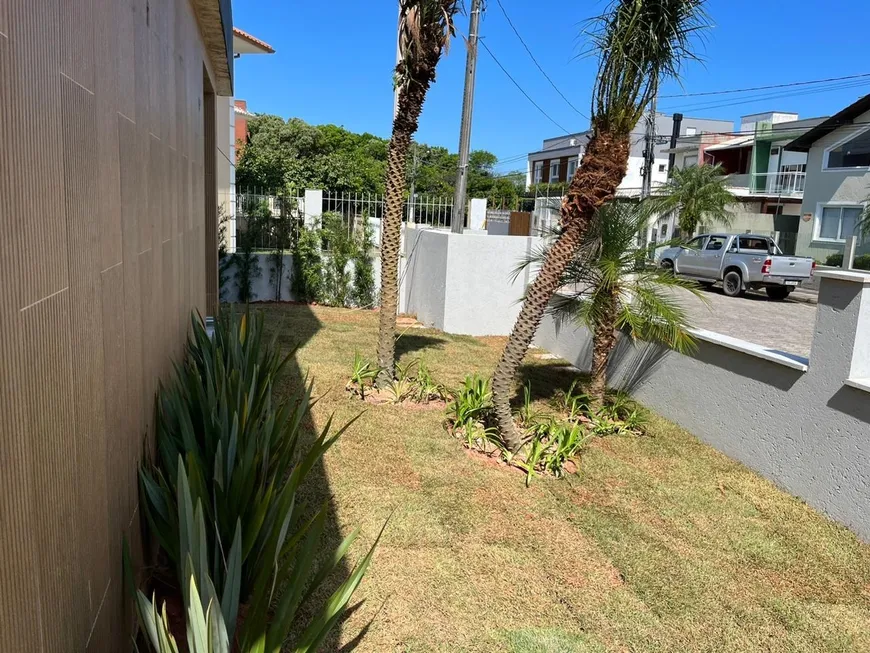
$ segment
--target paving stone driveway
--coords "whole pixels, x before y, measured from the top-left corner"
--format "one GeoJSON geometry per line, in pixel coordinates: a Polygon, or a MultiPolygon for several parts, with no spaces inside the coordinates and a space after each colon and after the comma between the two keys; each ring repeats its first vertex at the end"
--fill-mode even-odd
{"type": "Polygon", "coordinates": [[[777,302],[769,301],[765,294],[747,293],[743,298],[730,298],[724,295],[719,287],[702,291],[702,295],[708,302],[708,306],[689,294],[684,302],[690,313],[693,326],[744,340],[777,350],[808,357],[815,325],[817,306],[792,300],[777,302]]]}

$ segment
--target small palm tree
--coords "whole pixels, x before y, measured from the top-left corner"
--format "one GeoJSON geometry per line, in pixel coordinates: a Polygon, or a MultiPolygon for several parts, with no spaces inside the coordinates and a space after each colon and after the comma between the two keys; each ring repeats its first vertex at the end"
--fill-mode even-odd
{"type": "Polygon", "coordinates": [[[378,385],[382,386],[393,380],[395,369],[395,339],[398,297],[398,265],[408,154],[428,90],[435,79],[437,65],[454,32],[454,18],[459,9],[459,0],[400,0],[399,46],[400,60],[395,69],[395,84],[398,89],[398,101],[389,148],[381,247],[381,282],[378,351],[378,385]]]}
{"type": "Polygon", "coordinates": [[[656,189],[656,195],[648,200],[647,205],[651,213],[664,214],[676,212],[678,216],[678,223],[683,235],[693,235],[700,224],[720,224],[725,227],[730,226],[733,214],[728,208],[739,200],[727,184],[727,177],[720,164],[712,165],[703,164],[673,170],[672,177],[662,186],[656,189]]]}
{"type": "Polygon", "coordinates": [[[856,226],[855,231],[856,234],[860,234],[864,238],[870,238],[870,196],[865,201],[865,207],[860,219],[856,226]]]}
{"type": "MultiPolygon", "coordinates": [[[[643,207],[635,203],[611,202],[604,206],[589,231],[585,234],[583,243],[563,274],[560,286],[573,289],[560,294],[551,302],[549,310],[559,317],[570,319],[588,328],[593,337],[593,352],[589,395],[595,405],[602,406],[606,395],[608,364],[620,332],[634,340],[659,343],[683,353],[691,351],[695,343],[689,331],[688,316],[681,303],[680,290],[686,290],[705,301],[694,282],[681,279],[653,264],[646,249],[636,247],[637,235],[646,226],[648,215],[643,207]]],[[[546,249],[531,255],[524,265],[540,263],[546,256],[546,249]]]]}
{"type": "Polygon", "coordinates": [[[592,133],[581,162],[562,201],[560,234],[550,248],[534,281],[529,288],[521,310],[494,374],[492,386],[495,412],[502,439],[511,450],[517,451],[523,442],[513,422],[510,400],[514,392],[517,372],[550,301],[600,208],[615,197],[617,188],[626,175],[631,144],[630,136],[664,79],[678,77],[686,61],[694,59],[693,38],[708,25],[703,0],[612,0],[602,15],[591,22],[592,51],[598,56],[598,73],[594,84],[591,123],[592,133]]]}

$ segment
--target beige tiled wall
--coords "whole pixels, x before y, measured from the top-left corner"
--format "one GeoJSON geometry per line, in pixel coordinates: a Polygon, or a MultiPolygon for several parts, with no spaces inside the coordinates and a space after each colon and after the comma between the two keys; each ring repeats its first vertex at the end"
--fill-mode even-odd
{"type": "Polygon", "coordinates": [[[203,72],[207,65],[198,24],[188,0],[0,0],[0,556],[0,651],[129,651],[130,612],[122,598],[121,537],[129,537],[135,557],[142,558],[135,467],[151,440],[153,398],[158,382],[181,352],[191,310],[206,311],[207,259],[206,236],[215,238],[214,209],[206,211],[203,72]]]}

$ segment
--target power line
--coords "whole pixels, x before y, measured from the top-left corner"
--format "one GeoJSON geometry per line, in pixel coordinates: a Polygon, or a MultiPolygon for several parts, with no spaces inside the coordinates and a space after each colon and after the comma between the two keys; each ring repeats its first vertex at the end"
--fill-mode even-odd
{"type": "Polygon", "coordinates": [[[870,84],[870,80],[855,81],[817,88],[805,89],[799,91],[772,93],[774,94],[752,96],[739,100],[724,102],[703,103],[694,105],[682,106],[674,105],[666,108],[672,110],[679,109],[687,111],[695,111],[708,110],[779,99],[791,97],[798,95],[808,95],[832,92],[854,88],[858,88],[870,84]]]}
{"type": "Polygon", "coordinates": [[[801,86],[832,82],[870,77],[870,73],[863,73],[854,75],[832,78],[788,83],[745,88],[703,92],[665,95],[658,96],[662,99],[729,94],[781,88],[801,86]]]}
{"type": "Polygon", "coordinates": [[[543,110],[521,86],[501,63],[486,44],[482,38],[479,42],[484,48],[493,60],[504,73],[517,88],[529,101],[541,113],[551,122],[564,132],[570,135],[571,133],[550,116],[547,112],[543,110]]]}
{"type": "Polygon", "coordinates": [[[562,99],[577,113],[585,119],[589,119],[588,116],[575,107],[559,88],[542,67],[517,29],[500,0],[496,1],[509,25],[525,49],[531,59],[542,74],[562,99]]]}

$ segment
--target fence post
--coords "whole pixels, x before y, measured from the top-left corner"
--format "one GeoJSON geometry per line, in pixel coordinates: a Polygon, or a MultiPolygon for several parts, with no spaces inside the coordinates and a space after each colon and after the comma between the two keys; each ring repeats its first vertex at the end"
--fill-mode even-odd
{"type": "Polygon", "coordinates": [[[314,228],[319,224],[323,211],[323,190],[313,190],[305,189],[304,214],[304,225],[308,228],[314,228]]]}
{"type": "Polygon", "coordinates": [[[853,269],[857,246],[857,236],[851,236],[846,239],[844,248],[844,252],[842,265],[842,269],[849,270],[853,269]]]}

